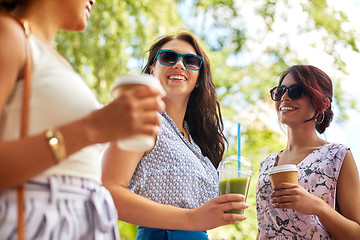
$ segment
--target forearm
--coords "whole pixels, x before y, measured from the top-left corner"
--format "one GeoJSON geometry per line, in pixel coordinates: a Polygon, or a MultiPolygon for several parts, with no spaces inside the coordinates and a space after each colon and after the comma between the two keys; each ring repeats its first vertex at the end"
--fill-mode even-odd
{"type": "Polygon", "coordinates": [[[108,187],[112,195],[118,212],[119,220],[125,221],[133,224],[145,227],[157,228],[172,229],[191,230],[195,230],[189,219],[190,210],[175,207],[154,202],[154,201],[147,199],[120,186],[114,187],[108,187]]]}
{"type": "MultiPolygon", "coordinates": [[[[55,165],[57,162],[45,136],[45,131],[39,134],[19,140],[11,141],[4,141],[0,142],[0,191],[12,187],[22,184],[31,178],[39,174],[50,167],[55,165]]],[[[65,125],[59,128],[63,136],[66,152],[66,156],[68,156],[84,147],[85,146],[91,143],[86,130],[84,130],[86,124],[84,120],[81,120],[65,125]]]]}
{"type": "Polygon", "coordinates": [[[316,214],[324,227],[325,227],[332,236],[334,238],[338,240],[356,240],[360,239],[360,225],[356,222],[348,219],[343,216],[339,213],[333,209],[327,204],[321,200],[323,202],[317,210],[316,214]]]}

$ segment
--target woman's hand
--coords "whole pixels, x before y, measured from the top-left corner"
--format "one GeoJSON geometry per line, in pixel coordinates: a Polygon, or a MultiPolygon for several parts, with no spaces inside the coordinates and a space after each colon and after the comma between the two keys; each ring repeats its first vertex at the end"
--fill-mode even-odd
{"type": "Polygon", "coordinates": [[[101,109],[94,112],[89,116],[91,133],[90,134],[90,138],[94,140],[94,142],[106,142],[114,140],[127,138],[137,134],[153,135],[155,136],[159,131],[160,119],[157,113],[163,111],[165,107],[165,105],[162,99],[163,93],[155,89],[145,85],[140,85],[132,89],[125,91],[117,98],[112,102],[101,109]]]}
{"type": "Polygon", "coordinates": [[[212,199],[207,202],[201,206],[197,208],[193,209],[189,211],[189,219],[188,223],[196,230],[207,230],[215,228],[221,226],[229,224],[234,224],[247,218],[244,214],[224,213],[227,211],[233,209],[245,209],[250,206],[244,202],[245,196],[238,194],[226,194],[212,199]]]}
{"type": "Polygon", "coordinates": [[[317,197],[311,194],[306,190],[299,185],[285,182],[275,185],[274,192],[270,195],[271,201],[275,208],[286,209],[292,209],[308,215],[316,214],[316,209],[320,206],[326,202],[317,197]]]}

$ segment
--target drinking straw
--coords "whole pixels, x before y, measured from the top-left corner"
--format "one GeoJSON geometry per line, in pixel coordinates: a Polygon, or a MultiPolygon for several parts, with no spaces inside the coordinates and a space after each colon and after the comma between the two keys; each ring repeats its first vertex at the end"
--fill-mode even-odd
{"type": "Polygon", "coordinates": [[[241,129],[240,131],[241,127],[240,123],[238,123],[238,174],[240,178],[241,162],[241,129]]]}

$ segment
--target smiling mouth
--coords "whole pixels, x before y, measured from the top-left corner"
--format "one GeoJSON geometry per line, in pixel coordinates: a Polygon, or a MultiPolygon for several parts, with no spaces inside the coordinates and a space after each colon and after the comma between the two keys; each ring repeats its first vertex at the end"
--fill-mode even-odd
{"type": "Polygon", "coordinates": [[[86,4],[85,11],[88,18],[89,18],[92,6],[94,3],[94,1],[90,1],[92,2],[89,2],[86,4]]]}
{"type": "Polygon", "coordinates": [[[170,80],[181,81],[186,81],[187,80],[184,76],[178,75],[172,75],[168,77],[170,80]]]}
{"type": "Polygon", "coordinates": [[[283,106],[278,109],[281,111],[293,111],[297,109],[298,108],[287,106],[283,106]]]}

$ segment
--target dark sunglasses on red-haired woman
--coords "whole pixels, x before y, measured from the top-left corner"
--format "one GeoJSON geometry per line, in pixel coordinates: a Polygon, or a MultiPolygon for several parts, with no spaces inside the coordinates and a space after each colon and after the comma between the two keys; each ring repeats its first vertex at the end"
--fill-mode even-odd
{"type": "Polygon", "coordinates": [[[299,99],[304,96],[305,91],[303,86],[299,84],[295,84],[288,87],[287,87],[283,85],[277,86],[270,90],[270,92],[272,100],[276,101],[280,101],[283,96],[286,92],[287,91],[290,99],[295,100],[299,99]]]}

